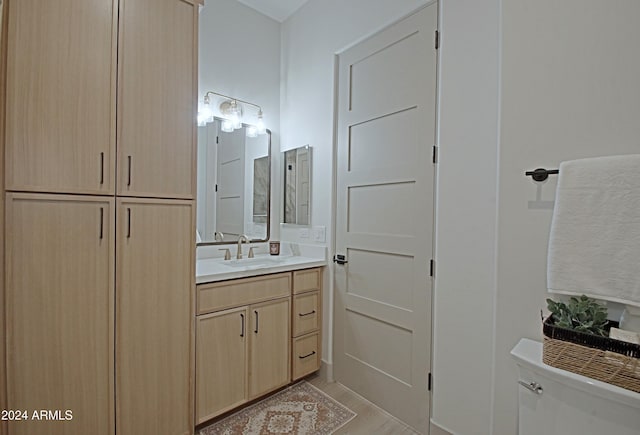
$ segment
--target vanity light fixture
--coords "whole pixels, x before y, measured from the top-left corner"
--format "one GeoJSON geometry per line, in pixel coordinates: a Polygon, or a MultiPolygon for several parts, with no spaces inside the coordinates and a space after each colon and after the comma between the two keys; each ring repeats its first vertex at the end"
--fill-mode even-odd
{"type": "Polygon", "coordinates": [[[214,115],[210,105],[209,98],[205,97],[203,105],[200,111],[198,111],[197,121],[198,125],[203,126],[207,123],[213,121],[213,117],[214,115]]]}
{"type": "Polygon", "coordinates": [[[223,101],[219,106],[221,114],[226,118],[232,123],[234,129],[242,128],[242,124],[241,119],[243,113],[242,108],[238,105],[237,100],[232,100],[228,101],[223,101]]]}
{"type": "Polygon", "coordinates": [[[266,134],[266,129],[264,124],[262,107],[259,105],[215,92],[209,90],[204,96],[203,103],[203,108],[198,114],[198,123],[200,124],[213,121],[213,112],[211,109],[211,95],[215,95],[224,98],[219,107],[220,113],[224,118],[221,128],[223,132],[231,132],[242,127],[243,105],[247,105],[257,109],[257,125],[249,125],[246,129],[246,133],[248,137],[255,137],[259,134],[266,134]]]}
{"type": "Polygon", "coordinates": [[[224,132],[233,132],[234,130],[234,125],[232,121],[230,120],[223,120],[221,124],[221,130],[224,132]]]}
{"type": "Polygon", "coordinates": [[[258,136],[258,127],[252,125],[248,125],[246,129],[246,136],[250,138],[254,138],[258,136]]]}
{"type": "Polygon", "coordinates": [[[258,112],[258,122],[256,128],[257,126],[257,134],[261,135],[266,134],[266,129],[263,118],[263,113],[261,109],[259,109],[258,112]]]}

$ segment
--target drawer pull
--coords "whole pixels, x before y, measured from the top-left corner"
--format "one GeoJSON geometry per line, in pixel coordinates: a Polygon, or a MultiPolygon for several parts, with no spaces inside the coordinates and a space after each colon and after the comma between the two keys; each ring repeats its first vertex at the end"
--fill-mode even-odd
{"type": "Polygon", "coordinates": [[[306,313],[299,313],[299,316],[302,317],[308,316],[316,313],[316,312],[314,309],[313,311],[306,313]]]}
{"type": "Polygon", "coordinates": [[[312,352],[304,356],[299,356],[299,359],[305,359],[312,356],[316,354],[315,350],[314,352],[313,350],[312,352]]]}
{"type": "Polygon", "coordinates": [[[244,337],[245,333],[245,321],[244,314],[242,313],[240,314],[241,320],[241,332],[240,337],[244,337]]]}

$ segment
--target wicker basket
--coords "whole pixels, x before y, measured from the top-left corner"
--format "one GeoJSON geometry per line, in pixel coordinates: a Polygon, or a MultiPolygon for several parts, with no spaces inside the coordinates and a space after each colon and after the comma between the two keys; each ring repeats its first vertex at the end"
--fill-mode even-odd
{"type": "MultiPolygon", "coordinates": [[[[599,337],[584,333],[557,327],[553,323],[552,315],[544,321],[543,328],[544,337],[543,350],[543,362],[548,365],[569,371],[621,387],[636,392],[640,392],[640,345],[624,342],[606,337],[599,337]]],[[[610,322],[612,326],[617,326],[617,322],[610,322]]]]}

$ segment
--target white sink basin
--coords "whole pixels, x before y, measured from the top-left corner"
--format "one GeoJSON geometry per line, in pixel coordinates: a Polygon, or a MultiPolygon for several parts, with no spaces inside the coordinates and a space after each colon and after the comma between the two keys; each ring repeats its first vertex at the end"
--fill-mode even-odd
{"type": "Polygon", "coordinates": [[[274,266],[282,263],[281,259],[269,257],[257,257],[255,258],[237,259],[222,261],[223,265],[232,267],[236,268],[251,267],[265,267],[274,266]]]}

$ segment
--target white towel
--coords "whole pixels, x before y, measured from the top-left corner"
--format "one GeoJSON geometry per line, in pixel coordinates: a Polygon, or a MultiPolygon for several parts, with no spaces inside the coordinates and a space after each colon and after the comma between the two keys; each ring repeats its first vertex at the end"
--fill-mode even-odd
{"type": "Polygon", "coordinates": [[[547,272],[547,285],[550,292],[574,295],[585,295],[598,299],[640,306],[640,154],[585,159],[563,162],[560,167],[549,245],[547,272]]]}

